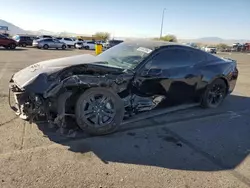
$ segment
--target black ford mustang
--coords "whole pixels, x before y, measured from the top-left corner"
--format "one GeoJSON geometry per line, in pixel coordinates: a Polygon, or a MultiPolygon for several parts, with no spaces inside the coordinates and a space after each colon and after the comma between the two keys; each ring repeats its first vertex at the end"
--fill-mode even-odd
{"type": "Polygon", "coordinates": [[[213,108],[218,106],[228,94],[232,92],[235,86],[238,75],[236,61],[229,59],[218,57],[195,48],[174,43],[169,43],[157,41],[132,41],[128,42],[124,42],[108,50],[97,56],[87,55],[81,55],[39,62],[21,70],[13,75],[10,81],[10,97],[13,93],[15,100],[15,105],[11,106],[14,111],[22,118],[32,120],[37,117],[44,116],[48,121],[56,124],[61,127],[65,125],[65,118],[69,116],[74,117],[79,127],[88,133],[99,135],[113,132],[121,123],[125,117],[130,117],[139,113],[157,108],[164,107],[164,104],[169,104],[181,103],[190,100],[200,101],[202,107],[213,108]]]}

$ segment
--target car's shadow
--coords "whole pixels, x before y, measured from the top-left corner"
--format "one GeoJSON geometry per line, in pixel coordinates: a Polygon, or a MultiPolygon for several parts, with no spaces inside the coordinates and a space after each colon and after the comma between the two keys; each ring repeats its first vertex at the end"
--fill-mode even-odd
{"type": "MultiPolygon", "coordinates": [[[[38,123],[39,128],[51,140],[55,142],[69,147],[69,151],[83,153],[92,152],[101,159],[104,163],[114,162],[152,166],[156,166],[164,168],[198,171],[215,171],[233,169],[243,161],[248,155],[250,151],[250,129],[249,122],[250,116],[239,115],[243,112],[247,114],[250,104],[250,98],[236,95],[231,95],[224,101],[223,105],[216,109],[199,110],[199,108],[187,110],[191,117],[193,113],[201,112],[203,117],[196,120],[181,121],[182,117],[177,113],[176,121],[182,123],[171,124],[162,126],[163,122],[153,120],[141,121],[147,125],[146,129],[132,129],[105,136],[77,139],[66,138],[52,131],[53,129],[47,128],[47,125],[38,123]],[[219,114],[225,114],[221,117],[219,114]]],[[[165,115],[167,120],[169,115],[165,115]]],[[[250,184],[250,180],[246,180],[250,184]]],[[[170,115],[175,117],[175,114],[170,115]]]]}

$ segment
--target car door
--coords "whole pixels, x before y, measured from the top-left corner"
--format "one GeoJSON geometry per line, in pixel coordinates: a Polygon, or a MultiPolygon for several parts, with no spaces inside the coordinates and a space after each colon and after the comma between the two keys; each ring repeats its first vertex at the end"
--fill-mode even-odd
{"type": "Polygon", "coordinates": [[[46,43],[48,43],[49,47],[52,48],[56,48],[56,45],[53,39],[46,39],[46,43]]]}
{"type": "Polygon", "coordinates": [[[2,45],[3,46],[7,46],[9,43],[7,37],[5,37],[5,36],[0,34],[0,47],[2,45]]]}
{"type": "Polygon", "coordinates": [[[62,43],[58,40],[57,39],[53,39],[54,44],[55,48],[61,48],[62,47],[62,43]]]}
{"type": "Polygon", "coordinates": [[[196,91],[196,87],[199,82],[201,82],[201,73],[197,67],[195,66],[199,58],[196,58],[195,52],[190,48],[180,47],[176,47],[172,47],[166,48],[159,51],[156,55],[149,59],[145,65],[138,73],[134,80],[135,92],[140,95],[150,96],[155,95],[166,95],[167,100],[171,100],[177,102],[182,102],[187,100],[194,96],[196,91]]]}

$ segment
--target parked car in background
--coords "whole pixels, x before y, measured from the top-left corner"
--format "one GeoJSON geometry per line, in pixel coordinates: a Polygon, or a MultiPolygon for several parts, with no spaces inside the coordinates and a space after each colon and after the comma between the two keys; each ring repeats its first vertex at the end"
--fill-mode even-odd
{"type": "Polygon", "coordinates": [[[77,41],[72,38],[62,37],[56,37],[56,39],[57,39],[61,42],[65,43],[67,46],[67,47],[72,48],[70,47],[75,47],[75,45],[77,41]]]}
{"type": "Polygon", "coordinates": [[[33,43],[33,47],[36,47],[40,49],[40,48],[47,49],[51,48],[60,49],[58,48],[62,49],[66,49],[67,47],[68,46],[64,43],[59,41],[59,40],[51,38],[44,38],[46,39],[42,39],[34,40],[33,43]]]}
{"type": "Polygon", "coordinates": [[[123,42],[125,41],[121,40],[116,40],[112,39],[114,40],[109,40],[104,44],[103,45],[104,48],[107,49],[108,49],[123,42]]]}
{"type": "Polygon", "coordinates": [[[93,41],[84,41],[83,44],[83,48],[87,49],[88,50],[94,50],[95,48],[96,43],[93,41]]]}
{"type": "Polygon", "coordinates": [[[207,46],[209,47],[205,47],[205,51],[209,53],[213,53],[216,54],[217,52],[217,51],[216,47],[215,47],[207,46]]]}
{"type": "Polygon", "coordinates": [[[36,38],[40,39],[49,38],[55,38],[53,36],[49,35],[41,35],[36,38]]]}
{"type": "Polygon", "coordinates": [[[106,42],[102,40],[100,41],[96,41],[96,44],[101,44],[103,47],[106,43],[106,42]]]}
{"type": "Polygon", "coordinates": [[[8,38],[7,36],[0,34],[0,46],[4,47],[6,49],[15,49],[18,44],[17,43],[14,39],[8,38]]]}
{"type": "Polygon", "coordinates": [[[32,46],[33,40],[33,38],[29,36],[25,35],[17,35],[13,36],[13,39],[17,42],[18,46],[26,47],[27,46],[32,46]]]}
{"type": "Polygon", "coordinates": [[[84,41],[77,41],[75,45],[75,48],[78,49],[83,49],[85,47],[83,45],[84,41]]]}

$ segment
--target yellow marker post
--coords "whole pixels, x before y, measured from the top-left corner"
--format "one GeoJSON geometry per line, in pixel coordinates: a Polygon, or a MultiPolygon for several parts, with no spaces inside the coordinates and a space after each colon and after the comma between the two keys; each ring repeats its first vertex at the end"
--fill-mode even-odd
{"type": "Polygon", "coordinates": [[[102,53],[102,45],[101,44],[97,44],[95,45],[95,49],[96,55],[97,55],[101,53],[102,53]]]}

